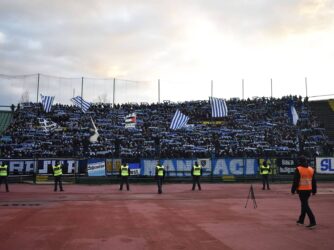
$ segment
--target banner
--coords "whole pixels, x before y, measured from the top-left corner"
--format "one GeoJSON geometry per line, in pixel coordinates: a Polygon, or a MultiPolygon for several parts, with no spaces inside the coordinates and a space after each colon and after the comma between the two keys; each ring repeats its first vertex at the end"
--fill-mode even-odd
{"type": "Polygon", "coordinates": [[[106,175],[119,175],[119,172],[122,161],[121,159],[106,159],[106,175]]]}
{"type": "Polygon", "coordinates": [[[12,174],[24,174],[22,175],[33,173],[34,170],[35,162],[34,160],[13,160],[9,161],[9,172],[12,174]]]}
{"type": "MultiPolygon", "coordinates": [[[[4,159],[4,161],[8,161],[9,165],[9,170],[10,174],[19,175],[23,174],[21,175],[32,174],[35,170],[37,174],[53,174],[52,167],[55,163],[56,159],[41,159],[36,161],[32,159],[4,159]],[[35,168],[35,164],[36,162],[36,166],[35,168]]],[[[57,159],[63,166],[63,173],[65,174],[69,173],[70,174],[76,172],[77,174],[78,166],[78,161],[74,159],[63,159],[59,160],[57,159]]],[[[0,159],[1,163],[2,159],[0,159]]]]}
{"type": "Polygon", "coordinates": [[[259,167],[257,159],[248,159],[238,158],[234,159],[230,158],[224,158],[226,159],[221,159],[213,160],[212,163],[212,169],[213,175],[220,175],[218,176],[227,175],[256,175],[257,172],[259,167]]]}
{"type": "MultiPolygon", "coordinates": [[[[160,160],[161,164],[165,167],[166,172],[166,176],[191,176],[191,169],[194,164],[196,160],[182,159],[162,159],[160,160]]],[[[141,160],[140,165],[141,163],[141,175],[148,176],[154,176],[155,174],[155,169],[157,165],[157,160],[141,160]]],[[[203,170],[203,174],[204,176],[204,172],[203,170]]]]}
{"type": "MultiPolygon", "coordinates": [[[[165,159],[159,160],[165,168],[167,176],[191,176],[191,169],[195,162],[196,161],[203,166],[204,163],[206,167],[203,167],[203,176],[208,176],[212,174],[221,176],[224,175],[256,175],[259,166],[257,159],[248,159],[238,158],[234,159],[231,158],[219,159],[212,161],[208,159],[169,159],[165,159]]],[[[141,175],[149,176],[153,176],[155,173],[155,169],[157,164],[157,160],[151,160],[147,159],[145,160],[141,160],[141,175]]]]}
{"type": "Polygon", "coordinates": [[[105,170],[105,160],[103,159],[88,159],[87,164],[87,168],[88,176],[104,176],[106,175],[105,170]]]}
{"type": "Polygon", "coordinates": [[[128,115],[125,118],[125,128],[136,128],[137,118],[137,117],[136,113],[132,113],[128,115]]]}
{"type": "Polygon", "coordinates": [[[211,160],[209,158],[199,159],[201,158],[197,159],[198,164],[202,167],[203,171],[203,173],[206,171],[211,171],[211,160]]]}
{"type": "Polygon", "coordinates": [[[130,174],[131,176],[136,175],[140,175],[141,170],[140,165],[140,163],[129,163],[128,165],[130,170],[130,174]]]}
{"type": "Polygon", "coordinates": [[[73,159],[45,159],[43,160],[38,160],[37,162],[37,166],[38,174],[53,174],[52,166],[54,166],[57,160],[63,167],[62,169],[63,173],[64,174],[73,174],[78,172],[78,161],[73,159]]]}
{"type": "MultiPolygon", "coordinates": [[[[269,165],[271,169],[270,175],[274,175],[278,174],[278,172],[277,168],[278,168],[277,164],[277,160],[274,158],[260,158],[259,161],[259,167],[264,161],[265,159],[268,165],[269,163],[269,165]]],[[[260,169],[257,171],[259,171],[258,174],[260,174],[260,169]]]]}
{"type": "Polygon", "coordinates": [[[334,174],[334,158],[332,157],[324,158],[326,157],[317,157],[316,160],[316,172],[322,174],[334,174]]]}
{"type": "Polygon", "coordinates": [[[282,174],[293,174],[295,171],[297,164],[297,159],[295,162],[295,159],[277,159],[277,164],[279,168],[279,173],[282,174]]]}

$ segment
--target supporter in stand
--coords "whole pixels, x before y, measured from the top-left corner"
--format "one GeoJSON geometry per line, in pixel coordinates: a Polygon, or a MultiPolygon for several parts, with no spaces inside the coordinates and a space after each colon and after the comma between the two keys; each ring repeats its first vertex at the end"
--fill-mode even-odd
{"type": "Polygon", "coordinates": [[[12,123],[0,138],[0,151],[3,157],[8,158],[57,157],[109,157],[113,156],[133,159],[163,157],[167,158],[188,157],[200,158],[205,157],[236,157],[254,157],[289,156],[300,153],[310,156],[333,153],[333,148],[316,118],[299,97],[288,96],[279,99],[271,98],[261,98],[242,100],[233,100],[227,101],[229,116],[222,119],[210,118],[211,108],[208,101],[195,101],[179,103],[140,104],[125,104],[112,106],[107,104],[92,105],[89,111],[84,114],[77,107],[58,104],[53,106],[52,112],[44,113],[41,104],[31,103],[21,105],[20,109],[15,110],[12,123]],[[171,132],[169,128],[172,116],[176,109],[185,110],[190,118],[189,123],[195,126],[171,132]],[[300,117],[297,126],[292,125],[287,116],[288,105],[290,98],[295,102],[295,106],[300,117]],[[124,116],[134,112],[138,113],[138,122],[136,129],[130,130],[124,127],[124,116]],[[91,116],[94,120],[100,134],[98,143],[89,143],[91,116]],[[46,131],[41,128],[37,118],[44,118],[54,122],[58,125],[58,129],[46,131]]]}

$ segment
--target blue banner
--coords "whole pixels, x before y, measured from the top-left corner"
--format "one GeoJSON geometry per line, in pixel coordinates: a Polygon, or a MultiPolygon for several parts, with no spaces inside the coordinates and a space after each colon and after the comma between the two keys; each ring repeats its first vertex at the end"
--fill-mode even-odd
{"type": "MultiPolygon", "coordinates": [[[[159,160],[165,168],[167,176],[191,176],[191,169],[196,160],[203,168],[203,176],[207,176],[212,174],[217,176],[228,175],[256,175],[258,171],[258,159],[229,158],[223,159],[217,159],[212,161],[208,159],[165,159],[159,160]]],[[[141,161],[141,175],[149,176],[153,176],[155,173],[155,168],[157,164],[157,160],[151,160],[147,159],[141,161]]]]}
{"type": "Polygon", "coordinates": [[[224,158],[226,159],[221,159],[213,160],[212,163],[212,171],[213,175],[220,175],[218,176],[227,175],[256,175],[258,171],[259,166],[258,165],[258,161],[257,159],[237,158],[224,158]]]}

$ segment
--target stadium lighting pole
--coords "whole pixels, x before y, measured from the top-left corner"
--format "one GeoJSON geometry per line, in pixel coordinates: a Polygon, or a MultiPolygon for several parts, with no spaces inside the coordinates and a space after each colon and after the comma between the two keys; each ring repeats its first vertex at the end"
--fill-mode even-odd
{"type": "Polygon", "coordinates": [[[115,86],[116,80],[114,77],[113,82],[113,105],[112,105],[114,109],[115,105],[115,86]]]}
{"type": "Polygon", "coordinates": [[[158,102],[160,105],[160,79],[158,79],[158,102]]]}
{"type": "Polygon", "coordinates": [[[244,100],[244,79],[242,79],[242,100],[244,100]]]}
{"type": "Polygon", "coordinates": [[[37,104],[39,100],[39,93],[40,79],[40,73],[38,73],[37,78],[37,102],[36,100],[37,104]]]}
{"type": "Polygon", "coordinates": [[[305,87],[306,93],[306,97],[308,97],[308,90],[307,81],[307,77],[305,77],[305,87]]]}
{"type": "Polygon", "coordinates": [[[272,78],[270,79],[271,83],[271,98],[273,98],[273,83],[272,78]]]}
{"type": "MultiPolygon", "coordinates": [[[[81,97],[83,101],[83,87],[84,81],[84,77],[82,77],[81,86],[81,97]]],[[[81,102],[81,111],[82,109],[82,100],[81,102]]]]}
{"type": "Polygon", "coordinates": [[[213,97],[213,80],[211,80],[211,97],[213,97]]]}

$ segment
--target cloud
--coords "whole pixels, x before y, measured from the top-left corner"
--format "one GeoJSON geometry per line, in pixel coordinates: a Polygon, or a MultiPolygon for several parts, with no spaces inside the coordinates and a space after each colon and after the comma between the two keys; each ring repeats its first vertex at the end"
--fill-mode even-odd
{"type": "MultiPolygon", "coordinates": [[[[203,0],[168,1],[142,0],[135,1],[125,0],[112,1],[102,0],[93,2],[88,0],[78,1],[59,0],[55,1],[29,0],[13,1],[5,0],[0,2],[0,65],[2,74],[31,74],[40,72],[45,74],[69,77],[87,77],[128,79],[137,82],[155,82],[159,79],[168,86],[163,87],[166,98],[175,95],[166,87],[175,85],[194,86],[204,82],[209,84],[212,78],[217,82],[228,82],[239,81],[243,78],[252,78],[255,84],[258,76],[268,79],[282,75],[299,76],[302,80],[307,74],[316,77],[327,75],[328,65],[332,65],[334,51],[332,45],[334,41],[333,1],[319,0],[296,1],[286,0],[279,1],[271,0],[241,1],[203,0]]],[[[200,97],[204,87],[200,86],[195,96],[200,97]]],[[[239,90],[231,88],[230,96],[235,96],[239,90]]],[[[329,91],[325,85],[322,91],[329,91]]],[[[215,89],[222,91],[218,85],[215,89]]],[[[148,85],[140,84],[139,88],[148,85]]]]}

